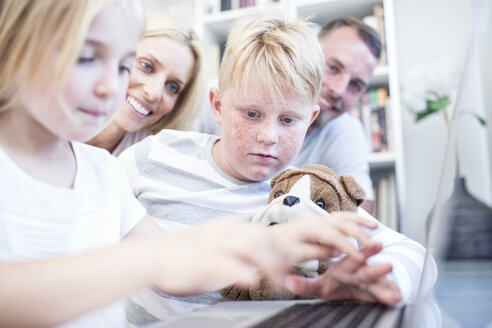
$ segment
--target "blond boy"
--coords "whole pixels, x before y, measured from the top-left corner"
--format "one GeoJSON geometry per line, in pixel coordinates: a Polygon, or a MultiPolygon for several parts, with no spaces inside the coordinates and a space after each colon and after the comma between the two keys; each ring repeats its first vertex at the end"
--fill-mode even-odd
{"type": "MultiPolygon", "coordinates": [[[[174,231],[224,215],[232,215],[240,219],[249,219],[267,203],[269,189],[268,180],[285,167],[297,156],[308,128],[320,111],[316,103],[319,95],[324,63],[324,57],[316,36],[307,22],[302,20],[288,21],[280,17],[264,16],[248,18],[238,23],[230,33],[219,74],[219,89],[211,88],[209,96],[215,118],[221,126],[221,137],[192,132],[164,131],[139,143],[122,154],[120,159],[126,169],[135,195],[162,228],[167,231],[174,231]]],[[[139,324],[223,300],[217,292],[184,298],[172,297],[154,290],[146,290],[130,300],[129,322],[139,324]]],[[[384,302],[393,303],[400,300],[398,288],[384,276],[391,271],[391,266],[386,263],[371,281],[364,281],[366,286],[378,279],[384,279],[393,295],[384,302]]],[[[396,242],[409,240],[395,232],[389,231],[396,242]]],[[[412,250],[423,255],[423,247],[411,241],[412,250]]],[[[367,251],[367,256],[377,253],[379,248],[367,251]]],[[[381,225],[375,232],[390,230],[381,225]]],[[[356,263],[357,268],[364,267],[365,263],[356,263]]],[[[334,290],[343,288],[340,282],[334,290]]],[[[416,271],[422,269],[416,264],[416,271]]]]}

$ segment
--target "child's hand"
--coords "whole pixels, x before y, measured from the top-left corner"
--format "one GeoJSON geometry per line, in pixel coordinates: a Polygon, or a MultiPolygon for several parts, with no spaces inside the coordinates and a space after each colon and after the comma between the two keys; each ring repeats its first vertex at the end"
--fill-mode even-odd
{"type": "Polygon", "coordinates": [[[284,224],[280,224],[270,227],[278,244],[292,257],[298,262],[310,259],[324,259],[338,256],[342,252],[360,260],[364,259],[363,254],[351,243],[347,237],[353,237],[363,244],[370,243],[370,239],[366,233],[361,229],[361,225],[371,229],[376,228],[377,224],[374,222],[363,218],[352,212],[337,212],[327,216],[311,216],[304,219],[294,221],[284,224]]]}
{"type": "Polygon", "coordinates": [[[286,274],[291,262],[285,251],[279,248],[269,229],[259,225],[233,220],[218,220],[178,233],[161,235],[154,239],[153,251],[157,256],[157,269],[154,276],[155,286],[167,293],[177,296],[190,295],[214,291],[235,282],[245,287],[253,282],[259,268],[268,275],[277,278],[286,274]]]}
{"type": "Polygon", "coordinates": [[[364,256],[362,260],[349,256],[336,263],[322,275],[316,278],[306,278],[295,276],[289,276],[285,281],[285,286],[291,291],[297,294],[309,297],[322,298],[329,300],[359,300],[369,302],[379,302],[387,304],[395,304],[401,300],[400,292],[397,286],[393,281],[389,280],[386,276],[392,269],[391,265],[382,263],[371,265],[366,264],[367,258],[378,253],[381,249],[381,245],[377,243],[372,242],[364,245],[366,246],[361,250],[364,256]]]}
{"type": "Polygon", "coordinates": [[[332,257],[344,252],[353,257],[364,261],[364,256],[347,240],[347,236],[353,237],[364,243],[369,242],[369,237],[361,230],[360,224],[373,229],[375,224],[352,213],[339,212],[335,215],[327,216],[316,216],[267,228],[249,223],[230,220],[215,221],[181,233],[165,235],[158,240],[160,244],[158,252],[160,259],[156,279],[156,286],[166,292],[175,295],[185,295],[201,293],[216,290],[234,282],[247,287],[253,280],[259,269],[274,282],[280,285],[292,264],[308,259],[332,257]]]}

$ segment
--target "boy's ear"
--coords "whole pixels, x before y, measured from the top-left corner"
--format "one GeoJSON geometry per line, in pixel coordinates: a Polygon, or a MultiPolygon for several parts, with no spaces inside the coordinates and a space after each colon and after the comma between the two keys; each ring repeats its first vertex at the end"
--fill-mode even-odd
{"type": "Polygon", "coordinates": [[[312,117],[310,123],[310,124],[314,122],[315,118],[316,119],[320,112],[320,108],[318,104],[315,104],[313,107],[312,117]]]}
{"type": "Polygon", "coordinates": [[[217,88],[213,87],[211,87],[209,93],[209,99],[211,106],[213,115],[217,124],[221,125],[221,96],[220,92],[217,88]]]}

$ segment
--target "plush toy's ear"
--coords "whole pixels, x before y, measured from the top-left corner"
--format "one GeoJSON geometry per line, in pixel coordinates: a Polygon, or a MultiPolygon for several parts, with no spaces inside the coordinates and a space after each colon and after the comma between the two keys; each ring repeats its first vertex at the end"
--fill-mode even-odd
{"type": "Polygon", "coordinates": [[[280,172],[272,178],[270,184],[270,188],[274,189],[273,188],[279,179],[289,172],[294,170],[288,169],[284,169],[284,170],[280,172]]]}
{"type": "Polygon", "coordinates": [[[340,179],[348,195],[356,202],[357,206],[361,205],[365,200],[366,196],[366,194],[364,190],[355,180],[352,176],[348,175],[342,175],[341,174],[340,179]]]}

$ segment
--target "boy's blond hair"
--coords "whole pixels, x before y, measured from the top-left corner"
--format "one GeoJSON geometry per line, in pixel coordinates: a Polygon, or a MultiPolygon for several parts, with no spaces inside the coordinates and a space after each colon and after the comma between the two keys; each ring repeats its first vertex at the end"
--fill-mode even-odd
{"type": "Polygon", "coordinates": [[[190,129],[195,118],[199,112],[204,98],[205,86],[204,76],[203,57],[200,41],[196,33],[190,27],[170,16],[160,13],[147,14],[147,29],[143,38],[158,37],[167,37],[181,43],[189,48],[193,55],[194,61],[191,77],[179,95],[175,104],[171,112],[160,119],[149,127],[152,132],[156,133],[165,128],[169,129],[186,130],[190,129]]]}
{"type": "Polygon", "coordinates": [[[314,30],[308,21],[299,19],[290,21],[280,16],[264,15],[255,15],[237,22],[231,31],[228,38],[224,55],[219,72],[219,89],[223,92],[227,87],[232,87],[236,90],[240,90],[253,74],[269,89],[271,95],[279,95],[286,87],[302,96],[313,105],[317,103],[320,90],[324,65],[324,55],[314,30]]]}
{"type": "MultiPolygon", "coordinates": [[[[68,71],[75,61],[87,31],[94,17],[104,8],[117,1],[129,7],[126,12],[130,13],[135,5],[128,0],[0,0],[0,113],[13,107],[23,97],[28,97],[32,90],[46,84],[46,79],[55,79],[56,91],[61,102],[61,91],[68,71]],[[55,77],[49,76],[53,68],[55,64],[55,77]]],[[[137,19],[133,15],[131,19],[137,19]]],[[[141,21],[143,29],[143,19],[141,21]]]]}

